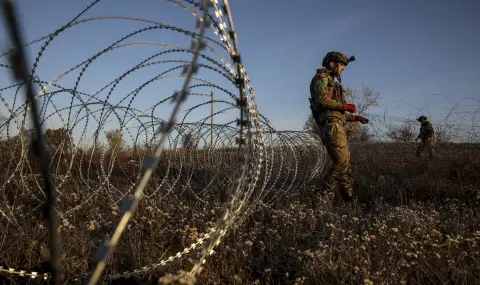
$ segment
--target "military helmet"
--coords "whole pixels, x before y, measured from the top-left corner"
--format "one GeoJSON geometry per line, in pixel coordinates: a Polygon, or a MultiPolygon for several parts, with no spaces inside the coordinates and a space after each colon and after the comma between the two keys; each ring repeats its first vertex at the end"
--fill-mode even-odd
{"type": "Polygon", "coordinates": [[[343,54],[339,52],[332,51],[332,52],[327,53],[322,62],[322,66],[325,67],[327,67],[330,61],[339,62],[343,63],[346,67],[350,61],[351,62],[355,60],[355,58],[356,57],[352,56],[349,58],[348,58],[343,54]]]}
{"type": "Polygon", "coordinates": [[[421,116],[417,118],[417,121],[422,122],[427,120],[427,117],[425,116],[421,116]]]}

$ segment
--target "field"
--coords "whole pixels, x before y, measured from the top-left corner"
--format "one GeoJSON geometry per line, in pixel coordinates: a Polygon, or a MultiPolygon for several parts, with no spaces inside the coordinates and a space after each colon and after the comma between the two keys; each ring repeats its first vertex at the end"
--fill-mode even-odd
{"type": "MultiPolygon", "coordinates": [[[[314,192],[319,181],[312,181],[300,187],[281,188],[289,185],[287,177],[258,203],[256,208],[249,208],[249,216],[237,223],[207,260],[204,270],[197,278],[197,284],[480,284],[480,156],[480,145],[451,144],[437,145],[437,156],[432,160],[425,154],[420,158],[415,157],[415,144],[352,144],[352,159],[358,204],[345,205],[336,201],[333,193],[314,192]]],[[[232,164],[225,160],[215,171],[192,171],[189,176],[179,174],[180,167],[170,167],[168,189],[155,189],[165,176],[167,166],[160,164],[132,221],[111,258],[105,273],[110,274],[132,271],[165,260],[192,244],[215,223],[220,211],[228,178],[223,172],[232,164]],[[181,187],[188,182],[191,187],[181,187]]],[[[123,165],[122,169],[113,168],[107,187],[99,174],[103,171],[100,163],[108,164],[109,157],[101,159],[96,153],[91,161],[85,159],[75,164],[71,177],[61,180],[60,207],[67,212],[61,221],[62,259],[66,283],[72,282],[72,278],[91,271],[95,262],[95,250],[117,225],[120,214],[118,207],[112,205],[131,187],[137,173],[137,156],[131,153],[122,153],[115,165],[123,165]]],[[[3,210],[7,209],[21,229],[1,218],[0,245],[0,265],[22,270],[42,272],[47,240],[46,224],[41,218],[38,201],[34,197],[39,197],[35,180],[18,176],[5,189],[3,210]]],[[[189,271],[196,260],[198,249],[144,274],[130,277],[129,282],[158,284],[160,276],[162,284],[168,284],[168,273],[176,274],[180,270],[189,271]]],[[[2,273],[4,282],[23,281],[19,276],[2,273]]],[[[295,181],[290,181],[295,186],[304,171],[301,167],[295,181]]],[[[2,157],[4,162],[10,154],[4,148],[2,157]]],[[[119,278],[110,284],[119,284],[127,280],[119,278]]]]}

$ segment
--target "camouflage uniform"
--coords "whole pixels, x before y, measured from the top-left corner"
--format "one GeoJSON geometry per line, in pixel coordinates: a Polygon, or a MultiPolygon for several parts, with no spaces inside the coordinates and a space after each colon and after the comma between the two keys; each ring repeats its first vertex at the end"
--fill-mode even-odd
{"type": "Polygon", "coordinates": [[[432,125],[425,116],[421,116],[416,120],[420,122],[421,122],[420,132],[418,136],[417,135],[417,140],[420,139],[423,141],[418,145],[416,152],[417,157],[420,157],[422,152],[423,152],[426,148],[428,152],[430,157],[433,158],[435,154],[434,149],[435,144],[436,142],[436,138],[434,134],[434,129],[432,125]]]}
{"type": "MultiPolygon", "coordinates": [[[[332,167],[326,177],[325,189],[330,190],[334,190],[337,185],[340,186],[340,190],[342,195],[345,200],[350,200],[353,196],[353,189],[352,185],[353,179],[350,158],[350,152],[344,127],[347,121],[359,121],[361,117],[364,124],[366,119],[359,116],[345,115],[345,109],[346,102],[342,85],[334,81],[333,73],[326,68],[318,69],[310,84],[310,105],[313,116],[320,130],[323,143],[333,162],[332,167]]],[[[344,64],[354,60],[354,58],[349,60],[343,55],[338,53],[343,59],[344,64]]],[[[325,65],[325,59],[322,65],[325,65]]]]}

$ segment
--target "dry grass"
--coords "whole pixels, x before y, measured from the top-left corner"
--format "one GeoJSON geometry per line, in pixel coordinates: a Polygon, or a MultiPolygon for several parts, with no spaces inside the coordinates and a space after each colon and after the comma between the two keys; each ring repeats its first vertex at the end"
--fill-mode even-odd
{"type": "MultiPolygon", "coordinates": [[[[415,158],[415,144],[390,144],[368,145],[356,144],[352,146],[355,187],[360,203],[346,206],[334,203],[333,193],[308,194],[315,186],[305,187],[267,207],[262,205],[247,219],[233,230],[218,247],[215,254],[209,258],[196,284],[480,284],[480,160],[480,145],[439,145],[436,159],[415,158]]],[[[195,193],[194,189],[181,189],[182,176],[169,194],[164,190],[143,200],[133,221],[124,235],[107,268],[107,273],[129,271],[153,264],[174,254],[192,243],[212,225],[218,215],[223,196],[225,176],[215,176],[211,173],[193,181],[194,187],[203,187],[212,177],[216,180],[203,193],[195,193]]],[[[91,175],[88,181],[83,181],[78,170],[72,171],[75,175],[67,180],[63,188],[61,207],[67,210],[82,202],[92,188],[100,190],[87,206],[70,215],[62,223],[61,232],[63,253],[62,260],[67,279],[92,269],[94,262],[92,251],[111,233],[119,218],[118,207],[108,206],[135,177],[136,165],[127,168],[128,162],[137,159],[131,154],[123,154],[119,159],[124,168],[114,170],[110,182],[119,189],[102,185],[101,176],[91,175]]],[[[1,218],[0,245],[0,264],[14,268],[41,271],[42,249],[46,244],[46,225],[40,218],[36,200],[26,189],[35,189],[34,179],[16,180],[7,188],[6,198],[11,205],[9,209],[22,227],[21,232],[1,218]]],[[[166,273],[190,269],[197,256],[193,253],[147,275],[140,281],[157,284],[158,278],[166,273]]],[[[161,164],[146,193],[151,195],[165,172],[166,166],[161,164]]],[[[95,158],[90,173],[100,173],[99,160],[95,158]]],[[[76,169],[89,167],[86,162],[79,163],[76,169]]]]}

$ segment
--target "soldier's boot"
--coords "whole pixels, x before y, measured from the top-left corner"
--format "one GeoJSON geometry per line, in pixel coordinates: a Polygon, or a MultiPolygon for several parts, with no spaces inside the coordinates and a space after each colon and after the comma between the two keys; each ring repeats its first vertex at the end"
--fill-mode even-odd
{"type": "Polygon", "coordinates": [[[339,191],[336,193],[339,193],[344,203],[345,202],[351,202],[353,199],[352,178],[351,168],[347,166],[347,168],[346,173],[335,173],[338,175],[334,176],[336,175],[333,176],[336,177],[335,181],[339,191]]]}
{"type": "Polygon", "coordinates": [[[347,202],[352,202],[354,197],[353,194],[353,190],[351,189],[347,190],[345,190],[341,191],[342,199],[343,197],[344,202],[349,203],[347,202]]]}

